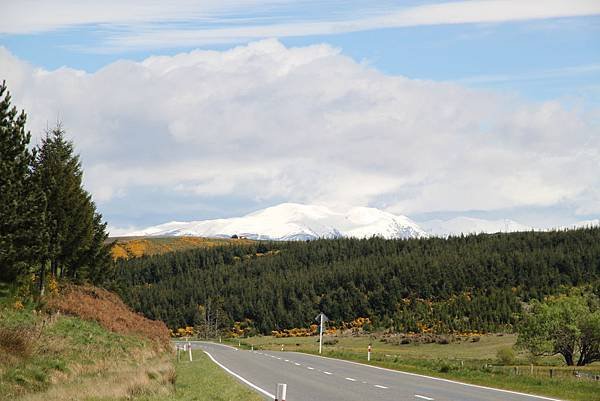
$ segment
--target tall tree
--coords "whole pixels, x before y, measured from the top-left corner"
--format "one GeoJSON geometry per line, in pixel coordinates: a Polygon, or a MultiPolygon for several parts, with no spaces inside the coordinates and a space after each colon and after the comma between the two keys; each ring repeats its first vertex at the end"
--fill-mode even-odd
{"type": "Polygon", "coordinates": [[[45,200],[43,194],[32,178],[31,165],[35,154],[29,150],[30,134],[25,128],[26,116],[24,111],[18,113],[16,107],[11,105],[11,96],[4,81],[0,86],[0,279],[13,281],[28,271],[32,265],[40,261],[44,253],[44,214],[45,200]]]}
{"type": "Polygon", "coordinates": [[[64,277],[77,280],[89,279],[103,269],[107,268],[108,250],[104,244],[106,237],[105,224],[103,224],[89,193],[84,189],[82,183],[83,173],[78,155],[74,153],[73,143],[65,139],[65,132],[59,123],[55,128],[48,132],[39,147],[34,164],[34,176],[39,183],[48,201],[45,211],[49,237],[48,244],[47,263],[43,264],[40,274],[40,290],[43,294],[45,269],[48,264],[52,276],[57,278],[64,277]]]}
{"type": "Polygon", "coordinates": [[[573,296],[575,297],[562,297],[542,303],[534,302],[533,308],[524,318],[518,328],[519,335],[517,344],[529,350],[532,354],[540,356],[561,354],[567,365],[583,366],[600,360],[600,312],[594,304],[595,299],[587,299],[583,297],[573,296]]]}

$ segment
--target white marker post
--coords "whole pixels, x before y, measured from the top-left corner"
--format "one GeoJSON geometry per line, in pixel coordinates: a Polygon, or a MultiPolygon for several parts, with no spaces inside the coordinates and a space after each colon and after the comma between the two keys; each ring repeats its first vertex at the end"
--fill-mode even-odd
{"type": "Polygon", "coordinates": [[[323,334],[324,327],[324,323],[329,320],[325,314],[324,313],[320,313],[320,314],[316,316],[315,320],[320,323],[319,347],[319,354],[323,353],[322,352],[323,334]]]}
{"type": "Polygon", "coordinates": [[[192,347],[190,342],[188,342],[188,348],[189,358],[189,362],[192,362],[193,361],[192,354],[192,347]]]}
{"type": "Polygon", "coordinates": [[[368,350],[367,359],[369,362],[371,359],[371,352],[372,348],[370,343],[368,346],[368,350]]]}
{"type": "Polygon", "coordinates": [[[276,396],[275,401],[285,401],[286,397],[287,388],[287,384],[278,383],[277,386],[276,396]]]}

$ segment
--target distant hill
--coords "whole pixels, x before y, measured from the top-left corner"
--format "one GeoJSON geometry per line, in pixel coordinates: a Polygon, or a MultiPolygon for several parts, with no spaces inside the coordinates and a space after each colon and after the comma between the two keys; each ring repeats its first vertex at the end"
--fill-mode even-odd
{"type": "Polygon", "coordinates": [[[367,238],[375,236],[390,239],[422,238],[428,236],[416,223],[404,216],[395,215],[375,208],[361,207],[334,209],[324,206],[285,203],[257,211],[241,217],[187,222],[171,222],[129,233],[133,236],[194,236],[218,238],[228,238],[234,235],[243,236],[250,239],[265,240],[305,240],[321,238],[340,238],[344,237],[367,238]]]}
{"type": "Polygon", "coordinates": [[[600,293],[600,227],[574,230],[536,231],[399,240],[342,238],[307,241],[257,241],[247,245],[200,248],[150,257],[118,260],[109,286],[119,292],[127,303],[150,318],[165,321],[170,328],[203,325],[209,310],[213,319],[218,310],[220,328],[230,328],[235,323],[250,320],[258,332],[267,334],[274,330],[308,326],[319,312],[324,312],[334,322],[349,322],[359,317],[369,317],[376,327],[406,332],[436,331],[447,332],[510,330],[518,321],[524,303],[566,291],[571,287],[592,287],[600,293]]]}
{"type": "Polygon", "coordinates": [[[110,238],[109,241],[113,243],[111,253],[114,259],[128,259],[134,257],[140,257],[146,255],[158,255],[171,252],[200,248],[228,245],[246,245],[251,243],[252,241],[244,239],[207,238],[186,236],[184,237],[122,237],[110,238]]]}

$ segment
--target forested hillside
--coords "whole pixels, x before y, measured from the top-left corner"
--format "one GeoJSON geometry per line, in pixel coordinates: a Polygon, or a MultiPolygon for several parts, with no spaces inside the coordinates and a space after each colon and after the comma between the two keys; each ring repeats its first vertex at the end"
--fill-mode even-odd
{"type": "Polygon", "coordinates": [[[405,331],[450,331],[511,329],[521,315],[523,302],[566,291],[574,285],[598,293],[600,289],[600,227],[568,231],[534,232],[410,240],[358,239],[321,240],[306,242],[266,243],[198,249],[118,261],[114,276],[108,285],[118,290],[126,302],[150,318],[163,320],[171,327],[207,324],[207,318],[221,329],[231,327],[235,321],[250,319],[257,330],[264,333],[277,329],[307,326],[319,311],[323,311],[334,321],[350,321],[357,317],[370,317],[375,326],[405,331]]]}

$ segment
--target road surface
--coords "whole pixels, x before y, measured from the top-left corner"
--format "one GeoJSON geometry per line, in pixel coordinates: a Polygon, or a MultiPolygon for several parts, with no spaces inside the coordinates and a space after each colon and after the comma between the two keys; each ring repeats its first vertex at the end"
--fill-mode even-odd
{"type": "Polygon", "coordinates": [[[459,383],[447,380],[378,368],[346,361],[293,352],[257,351],[238,350],[225,345],[201,342],[193,342],[193,348],[198,348],[207,353],[212,360],[238,379],[258,391],[268,400],[273,400],[277,383],[287,383],[287,401],[472,401],[536,401],[553,399],[459,383]]]}

